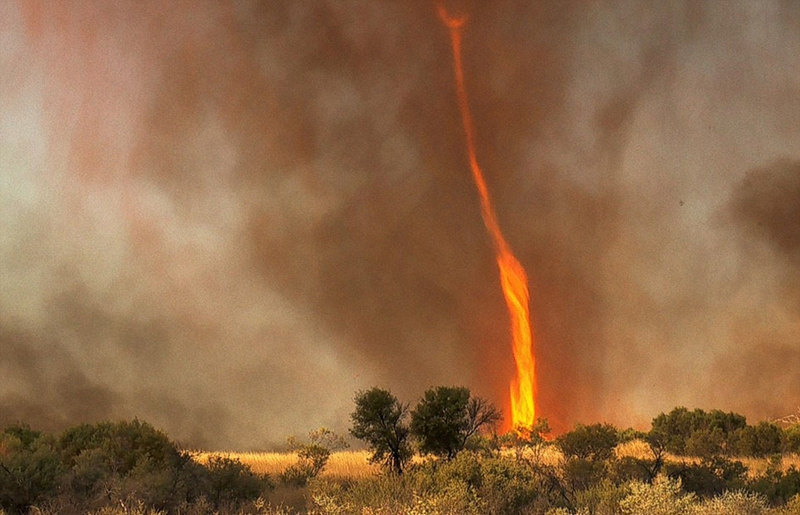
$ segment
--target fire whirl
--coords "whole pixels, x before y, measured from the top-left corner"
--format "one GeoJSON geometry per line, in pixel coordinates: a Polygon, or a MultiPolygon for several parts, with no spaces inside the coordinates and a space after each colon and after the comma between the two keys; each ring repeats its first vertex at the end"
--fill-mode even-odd
{"type": "Polygon", "coordinates": [[[533,349],[534,342],[531,328],[529,310],[529,295],[526,272],[513,254],[500,229],[482,171],[477,161],[474,142],[474,128],[469,108],[463,73],[461,53],[461,31],[467,20],[463,17],[457,18],[449,16],[443,5],[438,5],[438,12],[442,21],[449,30],[451,38],[456,84],[456,93],[465,134],[468,158],[474,181],[480,197],[482,218],[492,240],[498,266],[502,289],[510,315],[512,335],[513,356],[516,364],[517,374],[510,382],[510,406],[512,427],[529,427],[535,422],[535,408],[536,382],[533,349]]]}

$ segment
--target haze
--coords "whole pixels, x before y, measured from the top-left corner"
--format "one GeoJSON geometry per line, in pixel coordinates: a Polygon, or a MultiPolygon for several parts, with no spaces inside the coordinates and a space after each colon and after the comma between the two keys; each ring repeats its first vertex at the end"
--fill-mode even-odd
{"type": "MultiPolygon", "coordinates": [[[[7,1],[0,4],[0,386],[0,422],[21,421],[52,431],[80,422],[140,417],[189,446],[234,449],[260,448],[323,425],[345,433],[355,391],[379,385],[412,402],[430,385],[465,385],[508,411],[508,382],[514,373],[507,313],[466,157],[455,93],[448,34],[430,1],[313,0],[225,1],[7,1]]],[[[739,411],[752,421],[796,412],[800,403],[800,7],[796,1],[572,2],[448,1],[448,11],[464,13],[464,73],[477,133],[477,152],[506,237],[529,276],[539,382],[539,414],[562,430],[578,421],[638,425],[677,405],[739,411]]]]}

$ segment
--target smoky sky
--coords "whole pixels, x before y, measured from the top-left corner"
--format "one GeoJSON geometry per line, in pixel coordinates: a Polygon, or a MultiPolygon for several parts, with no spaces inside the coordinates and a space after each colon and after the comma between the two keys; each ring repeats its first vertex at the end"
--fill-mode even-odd
{"type": "MultiPolygon", "coordinates": [[[[0,11],[0,418],[54,431],[79,422],[138,417],[152,422],[186,445],[214,448],[260,448],[323,425],[345,433],[355,391],[378,385],[413,403],[430,385],[464,385],[506,410],[512,362],[508,316],[468,166],[456,98],[449,38],[432,2],[347,0],[30,2],[3,2],[0,11]]],[[[477,152],[506,238],[529,275],[539,383],[539,414],[563,431],[577,421],[640,425],[677,405],[741,411],[752,420],[791,414],[800,404],[800,60],[800,5],[786,1],[584,2],[452,1],[447,9],[467,16],[463,44],[465,81],[477,133],[477,152]]]]}

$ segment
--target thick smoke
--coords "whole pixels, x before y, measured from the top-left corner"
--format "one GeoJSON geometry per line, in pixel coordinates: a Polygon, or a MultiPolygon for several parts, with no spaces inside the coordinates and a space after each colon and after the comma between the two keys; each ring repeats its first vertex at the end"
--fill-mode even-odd
{"type": "MultiPolygon", "coordinates": [[[[449,40],[432,1],[317,0],[141,2],[10,2],[0,6],[0,370],[0,421],[22,420],[49,430],[80,422],[138,416],[154,423],[190,446],[257,448],[321,425],[344,431],[355,390],[381,384],[411,402],[429,385],[461,384],[505,407],[513,368],[507,314],[467,163],[455,95],[449,40]]],[[[638,424],[678,404],[743,411],[753,419],[787,414],[800,405],[800,283],[797,224],[800,201],[800,7],[794,2],[509,2],[449,2],[448,9],[469,15],[464,35],[465,78],[478,134],[477,149],[506,237],[530,275],[542,415],[562,430],[578,420],[638,424]]]]}

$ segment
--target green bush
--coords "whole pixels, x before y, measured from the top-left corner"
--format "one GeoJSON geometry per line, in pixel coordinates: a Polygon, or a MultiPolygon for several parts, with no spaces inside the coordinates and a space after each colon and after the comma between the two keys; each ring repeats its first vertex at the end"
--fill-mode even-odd
{"type": "Polygon", "coordinates": [[[628,493],[627,485],[619,485],[607,479],[604,479],[593,486],[576,494],[574,503],[576,513],[583,513],[595,515],[618,515],[621,511],[620,503],[628,493]]]}
{"type": "Polygon", "coordinates": [[[794,497],[800,495],[800,470],[793,466],[786,471],[774,470],[769,470],[764,474],[750,481],[748,485],[748,489],[754,492],[764,495],[771,504],[782,504],[787,502],[794,497]]]}
{"type": "Polygon", "coordinates": [[[548,487],[530,468],[511,459],[500,457],[488,457],[464,451],[449,461],[430,460],[410,467],[403,476],[386,475],[350,481],[311,481],[310,486],[314,506],[324,513],[371,513],[375,514],[438,513],[490,513],[499,515],[520,513],[538,503],[548,504],[541,498],[548,487]]]}
{"type": "Polygon", "coordinates": [[[452,461],[428,461],[411,469],[408,479],[416,492],[441,492],[448,489],[453,483],[462,483],[468,486],[488,509],[490,513],[502,514],[509,513],[518,513],[521,508],[529,505],[538,497],[543,495],[544,485],[542,478],[526,465],[507,458],[494,456],[489,457],[466,451],[458,454],[452,461]]]}
{"type": "Polygon", "coordinates": [[[84,424],[65,430],[57,439],[32,430],[26,426],[10,426],[0,433],[0,506],[12,513],[24,513],[33,505],[47,505],[56,513],[85,513],[102,511],[109,506],[140,507],[142,511],[183,512],[207,497],[210,509],[238,505],[258,499],[271,485],[267,477],[254,474],[240,462],[223,458],[211,458],[206,466],[200,465],[187,453],[181,452],[164,434],[146,423],[135,420],[131,422],[84,424]]]}
{"type": "Polygon", "coordinates": [[[65,430],[58,439],[58,447],[66,472],[62,480],[64,502],[86,509],[100,506],[105,503],[129,503],[135,500],[143,503],[148,508],[170,510],[199,498],[205,485],[205,469],[194,461],[188,454],[180,452],[164,433],[145,422],[134,420],[81,425],[65,430]]]}
{"type": "Polygon", "coordinates": [[[32,506],[55,495],[62,472],[62,467],[52,439],[23,425],[15,425],[6,428],[0,435],[0,507],[13,513],[24,513],[32,506]]]}
{"type": "Polygon", "coordinates": [[[206,467],[207,471],[204,491],[207,498],[212,502],[215,507],[226,506],[237,506],[246,501],[252,501],[262,496],[268,490],[274,486],[267,476],[259,475],[252,472],[249,467],[243,464],[238,460],[225,457],[210,457],[206,467]]]}
{"type": "Polygon", "coordinates": [[[61,480],[65,490],[78,499],[86,500],[99,497],[107,487],[112,474],[108,457],[105,450],[98,448],[84,450],[69,460],[73,463],[61,480]]]}
{"type": "Polygon", "coordinates": [[[288,438],[290,449],[296,451],[298,456],[298,462],[287,467],[279,476],[282,483],[297,487],[305,486],[309,480],[318,476],[326,466],[332,452],[349,446],[343,438],[325,427],[309,432],[309,443],[301,443],[293,437],[288,438]]]}
{"type": "Polygon", "coordinates": [[[629,493],[619,502],[620,512],[624,515],[690,515],[694,504],[695,498],[693,494],[685,494],[681,488],[681,483],[679,479],[673,479],[663,476],[659,476],[651,483],[632,482],[629,486],[629,493]]]}
{"type": "Polygon", "coordinates": [[[618,443],[618,431],[609,424],[599,424],[587,425],[577,424],[573,430],[560,436],[556,440],[556,444],[566,457],[590,461],[604,461],[614,457],[614,450],[618,443]]]}
{"type": "Polygon", "coordinates": [[[764,497],[754,493],[740,490],[738,491],[726,491],[721,495],[704,501],[696,506],[692,512],[692,515],[766,515],[770,512],[769,507],[764,497]]]}
{"type": "Polygon", "coordinates": [[[535,500],[542,497],[546,486],[543,480],[528,467],[511,460],[497,457],[483,460],[481,464],[481,480],[478,490],[479,497],[485,501],[489,513],[502,514],[508,514],[519,513],[522,508],[533,504],[535,500]]]}
{"type": "Polygon", "coordinates": [[[606,477],[608,473],[608,466],[606,462],[602,461],[595,461],[587,459],[573,457],[567,459],[563,464],[563,482],[566,490],[573,498],[576,493],[592,487],[596,485],[606,477]]]}
{"type": "Polygon", "coordinates": [[[391,392],[376,387],[369,390],[357,392],[355,399],[355,409],[351,415],[352,427],[349,433],[354,437],[367,443],[371,452],[370,462],[375,463],[380,463],[396,474],[402,474],[406,465],[413,455],[410,444],[410,429],[406,421],[408,413],[408,405],[400,402],[391,392]]]}
{"type": "Polygon", "coordinates": [[[709,498],[720,495],[727,490],[738,490],[745,486],[747,468],[739,461],[735,461],[719,456],[704,459],[699,463],[671,463],[666,466],[667,474],[674,479],[680,479],[684,489],[705,498],[709,498]]]}
{"type": "Polygon", "coordinates": [[[629,456],[626,456],[621,458],[614,460],[609,463],[609,473],[608,477],[612,480],[614,484],[620,485],[632,481],[651,482],[657,475],[654,471],[655,464],[653,460],[629,456]]]}
{"type": "Polygon", "coordinates": [[[680,455],[692,454],[706,457],[720,453],[730,453],[731,441],[735,433],[747,426],[745,416],[731,412],[727,413],[717,410],[706,412],[700,408],[690,411],[684,407],[678,407],[667,413],[662,413],[653,419],[651,432],[658,435],[667,451],[680,455]]]}
{"type": "Polygon", "coordinates": [[[788,427],[784,430],[784,452],[800,454],[800,424],[795,424],[788,427]]]}
{"type": "Polygon", "coordinates": [[[132,421],[110,422],[103,422],[96,424],[83,424],[66,430],[58,439],[58,446],[62,454],[62,459],[66,466],[71,467],[82,452],[93,449],[100,449],[104,454],[112,472],[124,476],[131,472],[138,462],[146,459],[165,467],[170,467],[179,461],[180,452],[164,433],[156,429],[151,425],[136,419],[132,421]]]}
{"type": "Polygon", "coordinates": [[[430,454],[452,460],[466,446],[468,439],[485,427],[493,427],[501,418],[499,411],[491,404],[483,399],[471,396],[470,389],[463,387],[438,387],[427,390],[418,404],[411,414],[411,431],[417,440],[420,452],[424,454],[430,454]]]}
{"type": "Polygon", "coordinates": [[[737,431],[734,436],[733,446],[737,454],[742,456],[763,457],[782,452],[784,449],[786,437],[783,430],[778,426],[769,422],[763,421],[754,426],[748,426],[737,431]]]}

